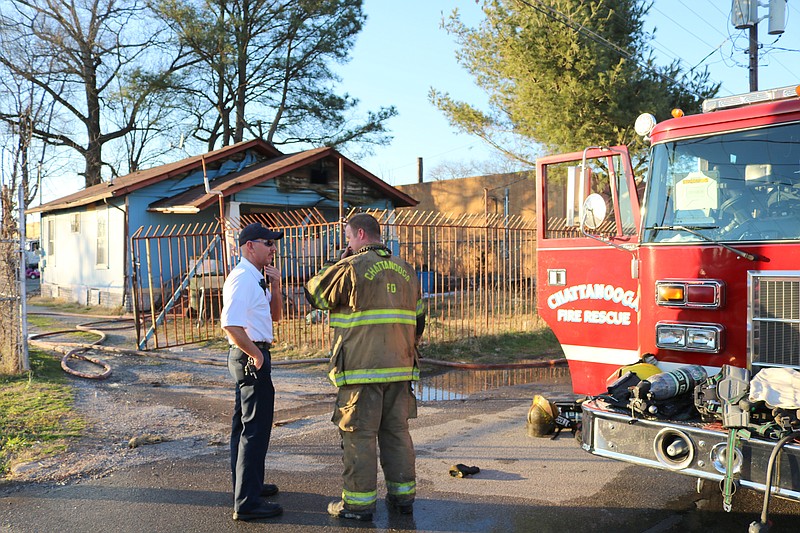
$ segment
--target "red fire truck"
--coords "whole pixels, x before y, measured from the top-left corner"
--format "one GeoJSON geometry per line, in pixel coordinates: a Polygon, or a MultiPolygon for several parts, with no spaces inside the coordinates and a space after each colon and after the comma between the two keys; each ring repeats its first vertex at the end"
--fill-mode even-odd
{"type": "Polygon", "coordinates": [[[748,380],[767,368],[800,368],[800,92],[791,87],[704,101],[702,114],[687,116],[675,109],[673,117],[658,124],[650,114],[639,117],[635,129],[652,143],[648,160],[640,164],[647,170],[637,177],[626,146],[591,147],[576,153],[544,157],[537,161],[538,271],[538,311],[554,331],[568,360],[575,393],[589,397],[582,404],[582,448],[596,455],[650,467],[672,470],[702,479],[724,482],[732,495],[734,483],[763,491],[769,483],[780,496],[800,500],[800,448],[791,438],[782,443],[777,469],[769,478],[767,470],[780,439],[758,434],[746,400],[748,380]],[[611,374],[646,357],[653,357],[660,370],[667,372],[695,364],[725,384],[704,407],[693,405],[679,416],[656,416],[658,407],[636,413],[627,405],[607,401],[611,374]]]}

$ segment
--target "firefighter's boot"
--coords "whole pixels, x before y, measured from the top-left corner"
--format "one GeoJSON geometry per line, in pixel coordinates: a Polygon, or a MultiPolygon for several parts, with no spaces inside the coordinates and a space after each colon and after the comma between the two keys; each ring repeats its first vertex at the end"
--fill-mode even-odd
{"type": "Polygon", "coordinates": [[[403,514],[408,515],[413,513],[413,501],[399,499],[396,495],[392,494],[386,494],[386,503],[390,510],[403,514]]]}

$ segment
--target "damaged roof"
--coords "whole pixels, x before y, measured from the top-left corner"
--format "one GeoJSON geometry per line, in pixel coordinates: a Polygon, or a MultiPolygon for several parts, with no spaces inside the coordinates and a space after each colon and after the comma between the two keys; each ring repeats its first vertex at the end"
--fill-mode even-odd
{"type": "MultiPolygon", "coordinates": [[[[381,198],[391,198],[396,207],[410,207],[418,204],[417,200],[386,183],[328,146],[282,156],[253,165],[239,172],[232,173],[213,180],[210,187],[226,198],[238,192],[270,180],[275,180],[278,191],[289,193],[298,190],[311,190],[332,201],[337,201],[339,193],[338,174],[338,160],[343,161],[345,201],[353,205],[362,205],[381,198]],[[316,171],[323,178],[314,180],[312,176],[316,171]]],[[[196,213],[210,206],[217,200],[217,194],[206,192],[204,185],[197,185],[177,195],[157,201],[150,205],[149,211],[181,213],[196,213]]]]}
{"type": "Polygon", "coordinates": [[[83,206],[113,198],[118,198],[162,181],[187,175],[206,166],[218,167],[224,161],[242,156],[249,150],[255,151],[260,161],[240,171],[219,177],[210,181],[211,193],[206,192],[204,185],[194,186],[174,196],[155,201],[148,207],[149,211],[169,213],[196,213],[212,205],[219,196],[212,191],[217,191],[226,197],[269,180],[276,180],[277,190],[311,190],[328,199],[338,200],[338,160],[343,162],[345,201],[355,205],[363,204],[378,198],[391,198],[397,207],[410,207],[418,204],[414,198],[391,186],[328,146],[291,154],[284,154],[271,144],[258,138],[221,148],[215,151],[133,173],[89,187],[77,192],[29,209],[27,213],[42,213],[83,206]],[[333,179],[313,179],[312,174],[320,174],[333,176],[333,179]]]}

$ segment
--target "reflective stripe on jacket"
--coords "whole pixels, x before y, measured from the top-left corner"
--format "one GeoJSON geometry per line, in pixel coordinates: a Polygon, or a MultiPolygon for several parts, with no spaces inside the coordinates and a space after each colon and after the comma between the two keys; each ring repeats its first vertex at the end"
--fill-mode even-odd
{"type": "Polygon", "coordinates": [[[337,385],[415,381],[419,379],[418,357],[415,342],[416,320],[424,315],[424,307],[420,295],[420,284],[414,269],[402,259],[392,256],[390,251],[382,247],[371,246],[357,254],[348,257],[324,269],[306,283],[308,301],[316,308],[330,311],[330,324],[334,331],[334,338],[329,377],[337,385]]]}

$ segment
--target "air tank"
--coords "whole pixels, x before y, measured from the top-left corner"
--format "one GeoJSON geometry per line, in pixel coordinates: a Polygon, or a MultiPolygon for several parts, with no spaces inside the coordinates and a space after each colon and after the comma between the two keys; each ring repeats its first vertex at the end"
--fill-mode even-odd
{"type": "Polygon", "coordinates": [[[665,400],[694,390],[695,385],[704,382],[707,378],[707,371],[700,365],[687,365],[668,372],[664,372],[651,376],[646,380],[649,384],[648,398],[652,400],[665,400]]]}

